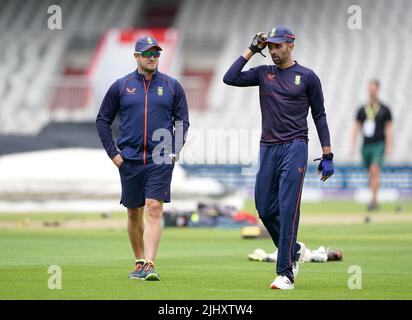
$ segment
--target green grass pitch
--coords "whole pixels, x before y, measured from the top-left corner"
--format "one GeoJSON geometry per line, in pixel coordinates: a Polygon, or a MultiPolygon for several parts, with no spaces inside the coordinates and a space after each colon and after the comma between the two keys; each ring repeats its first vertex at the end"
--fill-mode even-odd
{"type": "MultiPolygon", "coordinates": [[[[311,249],[323,245],[341,249],[344,257],[342,262],[313,263],[301,264],[295,291],[270,291],[269,286],[274,277],[275,263],[249,262],[246,255],[258,247],[271,252],[274,248],[269,239],[243,240],[240,235],[240,229],[210,229],[166,228],[163,235],[157,259],[157,269],[161,276],[161,282],[148,282],[126,279],[133,263],[131,250],[125,230],[0,230],[0,299],[196,299],[244,299],[248,300],[277,299],[412,299],[412,223],[399,223],[377,224],[360,224],[300,225],[299,238],[311,249]],[[47,271],[50,265],[59,265],[62,270],[62,289],[50,290],[47,285],[50,275],[47,271]],[[352,290],[348,288],[348,279],[353,275],[348,273],[348,268],[353,265],[360,266],[362,289],[352,290]]],[[[319,212],[325,215],[331,204],[319,205],[319,212]]]]}

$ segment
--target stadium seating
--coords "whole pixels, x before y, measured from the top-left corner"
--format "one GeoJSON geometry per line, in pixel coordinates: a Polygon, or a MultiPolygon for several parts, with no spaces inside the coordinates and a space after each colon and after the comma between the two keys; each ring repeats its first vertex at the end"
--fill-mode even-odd
{"type": "Polygon", "coordinates": [[[98,38],[102,32],[115,27],[124,28],[132,26],[140,7],[142,1],[130,0],[92,0],[88,1],[76,0],[58,0],[51,3],[62,7],[62,30],[49,30],[47,22],[50,15],[46,12],[51,2],[44,0],[28,0],[22,1],[0,0],[0,37],[1,41],[0,54],[0,133],[37,133],[48,120],[49,114],[48,107],[54,83],[60,80],[59,75],[63,72],[62,68],[66,51],[72,39],[78,37],[93,37],[98,38]]]}

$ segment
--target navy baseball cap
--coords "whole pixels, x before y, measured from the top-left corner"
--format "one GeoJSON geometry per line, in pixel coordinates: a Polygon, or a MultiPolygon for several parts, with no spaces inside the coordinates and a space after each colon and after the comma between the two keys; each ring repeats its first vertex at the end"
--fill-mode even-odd
{"type": "Polygon", "coordinates": [[[268,36],[268,37],[265,42],[268,43],[272,43],[279,44],[284,42],[293,43],[295,39],[295,36],[290,29],[284,26],[279,26],[274,28],[273,28],[269,31],[268,36]]]}
{"type": "Polygon", "coordinates": [[[153,37],[149,36],[145,36],[138,39],[137,40],[135,46],[135,52],[143,52],[147,51],[152,48],[156,48],[160,51],[162,51],[162,49],[159,45],[157,40],[153,37]]]}

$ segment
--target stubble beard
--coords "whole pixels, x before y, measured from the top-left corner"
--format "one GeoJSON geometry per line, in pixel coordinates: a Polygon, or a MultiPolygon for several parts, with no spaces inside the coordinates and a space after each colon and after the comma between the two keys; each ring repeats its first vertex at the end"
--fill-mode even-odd
{"type": "Polygon", "coordinates": [[[158,67],[156,63],[154,63],[155,66],[154,67],[144,66],[141,64],[140,67],[143,72],[151,74],[155,72],[156,71],[158,67]]]}

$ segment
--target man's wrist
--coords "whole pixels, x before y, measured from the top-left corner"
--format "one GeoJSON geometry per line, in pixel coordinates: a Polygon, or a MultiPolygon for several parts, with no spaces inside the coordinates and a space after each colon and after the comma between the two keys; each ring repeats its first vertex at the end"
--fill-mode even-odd
{"type": "Polygon", "coordinates": [[[120,155],[121,156],[120,152],[116,151],[116,153],[109,154],[111,155],[109,156],[111,159],[112,160],[118,156],[120,155]]]}
{"type": "Polygon", "coordinates": [[[333,160],[334,156],[332,152],[327,153],[325,155],[325,152],[322,156],[322,159],[331,160],[333,160]]]}
{"type": "Polygon", "coordinates": [[[255,53],[251,50],[249,48],[242,54],[243,58],[246,58],[244,59],[249,60],[255,53]]]}

